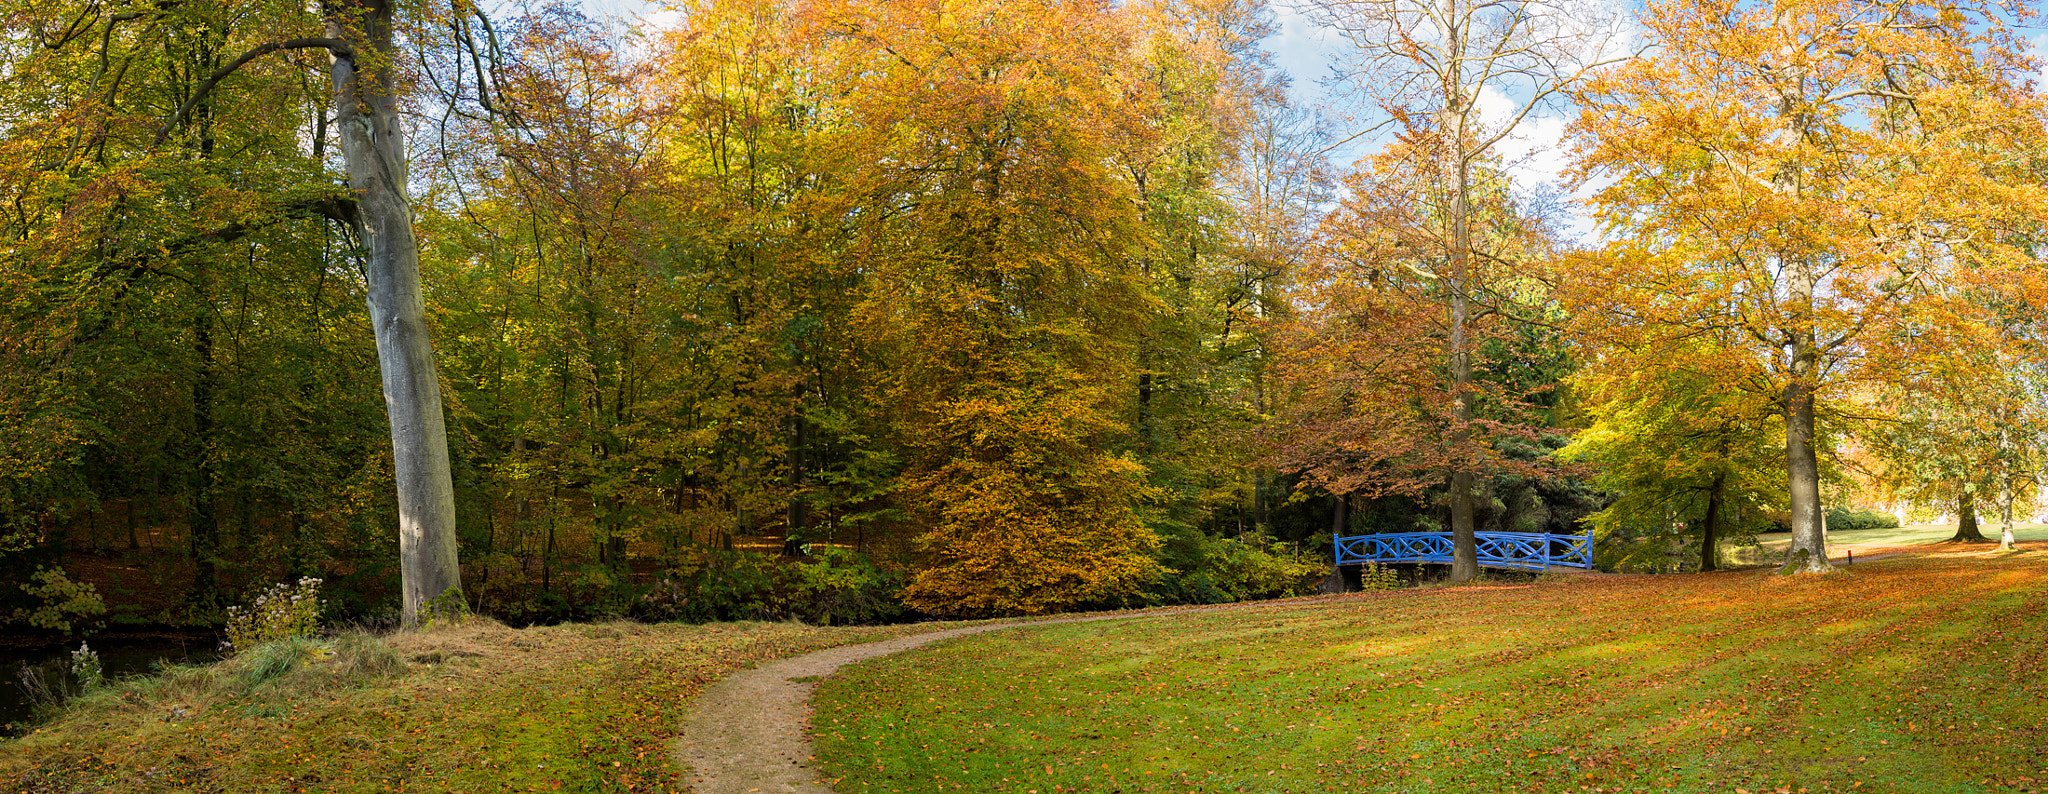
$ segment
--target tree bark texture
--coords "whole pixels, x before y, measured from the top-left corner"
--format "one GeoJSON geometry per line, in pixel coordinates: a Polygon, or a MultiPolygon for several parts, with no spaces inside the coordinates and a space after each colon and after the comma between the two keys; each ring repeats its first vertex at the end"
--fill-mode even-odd
{"type": "Polygon", "coordinates": [[[1785,387],[1783,399],[1786,435],[1788,486],[1790,496],[1792,540],[1781,573],[1825,573],[1834,570],[1828,559],[1819,488],[1819,470],[1814,438],[1816,425],[1811,380],[1814,358],[1810,344],[1795,343],[1792,358],[1792,373],[1785,387]]]}
{"type": "Polygon", "coordinates": [[[221,607],[218,568],[221,557],[216,482],[219,478],[218,459],[209,448],[214,439],[214,400],[216,381],[211,294],[207,287],[207,273],[202,269],[194,280],[199,292],[200,307],[193,319],[193,344],[194,366],[192,393],[193,434],[188,448],[191,467],[191,487],[194,498],[188,533],[190,551],[194,564],[194,578],[189,600],[202,609],[221,607]]]}
{"type": "Polygon", "coordinates": [[[395,3],[391,0],[331,0],[326,3],[329,37],[351,43],[353,57],[334,57],[332,68],[337,130],[350,188],[358,203],[356,229],[367,256],[368,299],[390,425],[399,522],[403,618],[410,626],[423,618],[422,609],[448,592],[460,599],[454,496],[437,368],[424,310],[416,242],[407,192],[408,160],[393,79],[395,3]]]}
{"type": "Polygon", "coordinates": [[[1718,525],[1720,521],[1726,476],[1726,472],[1717,472],[1711,482],[1705,514],[1702,524],[1702,537],[1700,569],[1703,572],[1718,570],[1718,525]]]}
{"type": "MultiPolygon", "coordinates": [[[[1454,198],[1451,258],[1449,337],[1454,423],[1451,441],[1455,453],[1462,454],[1471,442],[1470,422],[1472,418],[1470,395],[1472,374],[1468,329],[1470,310],[1466,293],[1469,270],[1470,229],[1469,218],[1469,166],[1461,155],[1457,167],[1457,192],[1454,198]]],[[[1450,577],[1452,583],[1471,581],[1479,574],[1472,500],[1474,474],[1466,464],[1457,463],[1450,479],[1450,512],[1452,539],[1452,559],[1450,577]]],[[[1462,139],[1459,148],[1462,155],[1462,139]]]]}
{"type": "Polygon", "coordinates": [[[1958,527],[1956,532],[1951,538],[1951,542],[1980,542],[1989,540],[1981,532],[1975,506],[1975,492],[1966,487],[1958,498],[1958,527]]]}
{"type": "Polygon", "coordinates": [[[2000,551],[2010,551],[2014,548],[2013,507],[2014,496],[2013,479],[2013,453],[2010,434],[2004,429],[2000,429],[1998,442],[2000,481],[2000,503],[2002,528],[2000,542],[2000,551]]]}
{"type": "Polygon", "coordinates": [[[2014,541],[2013,508],[2013,491],[2010,476],[2001,477],[2001,485],[2000,502],[2002,529],[2000,543],[2001,550],[2008,551],[2013,549],[2014,541]]]}

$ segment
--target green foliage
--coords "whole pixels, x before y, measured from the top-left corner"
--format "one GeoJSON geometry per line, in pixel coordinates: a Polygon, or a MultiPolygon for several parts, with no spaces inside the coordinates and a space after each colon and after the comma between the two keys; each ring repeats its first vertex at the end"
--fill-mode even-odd
{"type": "Polygon", "coordinates": [[[1245,601],[1313,594],[1318,582],[1328,574],[1328,565],[1320,559],[1309,556],[1291,545],[1257,536],[1240,539],[1219,538],[1210,543],[1203,567],[1197,573],[1209,577],[1217,589],[1234,601],[1245,601]]]}
{"type": "Polygon", "coordinates": [[[1894,514],[1881,511],[1865,509],[1852,510],[1838,507],[1829,510],[1824,518],[1827,531],[1846,531],[1900,528],[1900,523],[1894,514]]]}
{"type": "Polygon", "coordinates": [[[1238,538],[1218,538],[1197,534],[1167,542],[1161,560],[1161,575],[1147,589],[1146,600],[1153,604],[1191,604],[1224,603],[1313,594],[1330,569],[1321,557],[1304,552],[1292,544],[1255,535],[1238,538]]]}
{"type": "Polygon", "coordinates": [[[793,614],[806,622],[818,625],[852,625],[885,622],[900,615],[904,610],[899,600],[904,578],[900,573],[878,567],[867,557],[846,549],[824,548],[814,550],[811,559],[790,567],[795,571],[793,614]]]}
{"type": "Polygon", "coordinates": [[[1360,589],[1367,592],[1399,589],[1406,586],[1398,572],[1390,567],[1385,567],[1376,561],[1367,564],[1360,570],[1360,589]]]}
{"type": "Polygon", "coordinates": [[[309,636],[318,629],[322,608],[320,597],[321,578],[303,577],[297,581],[276,584],[259,594],[250,606],[229,606],[225,628],[227,649],[232,653],[245,652],[265,644],[309,636]]]}
{"type": "Polygon", "coordinates": [[[814,547],[811,559],[785,563],[770,555],[739,551],[694,552],[678,556],[661,581],[648,588],[633,605],[632,614],[642,620],[691,622],[795,619],[819,625],[842,625],[886,622],[904,613],[899,595],[905,579],[900,573],[879,567],[865,556],[847,549],[814,547]]]}
{"type": "Polygon", "coordinates": [[[1769,526],[1769,515],[1782,512],[1787,502],[1782,427],[1773,421],[1774,402],[1769,396],[1746,392],[1722,378],[1728,373],[1693,367],[1692,362],[1717,360],[1716,348],[1702,344],[1682,357],[1609,358],[1602,367],[1582,372],[1575,382],[1586,393],[1593,424],[1555,454],[1561,459],[1594,467],[1593,485],[1614,495],[1611,503],[1584,521],[1599,539],[1596,565],[1604,570],[1671,570],[1699,565],[1700,537],[1710,502],[1719,496],[1717,537],[1738,542],[1769,526]]]}
{"type": "Polygon", "coordinates": [[[39,566],[31,581],[18,587],[37,603],[33,608],[15,610],[11,619],[36,628],[66,633],[90,633],[104,624],[100,619],[108,610],[93,584],[71,580],[62,568],[39,566]]]}
{"type": "Polygon", "coordinates": [[[715,550],[707,552],[690,551],[679,555],[662,578],[640,597],[633,614],[641,620],[697,622],[720,620],[770,620],[777,605],[777,567],[773,557],[751,552],[715,550]]]}

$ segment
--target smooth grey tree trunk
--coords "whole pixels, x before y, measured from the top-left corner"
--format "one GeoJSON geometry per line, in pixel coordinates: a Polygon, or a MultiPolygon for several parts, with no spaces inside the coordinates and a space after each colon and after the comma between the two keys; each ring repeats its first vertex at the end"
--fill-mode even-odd
{"type": "Polygon", "coordinates": [[[1834,570],[1828,559],[1819,490],[1819,470],[1817,456],[1813,443],[1816,425],[1812,389],[1809,383],[1814,358],[1809,344],[1796,346],[1792,356],[1793,370],[1783,392],[1792,539],[1781,574],[1824,573],[1834,570]]]}
{"type": "MultiPolygon", "coordinates": [[[[1471,393],[1472,368],[1468,327],[1470,311],[1466,291],[1468,287],[1470,240],[1469,167],[1462,138],[1458,143],[1457,192],[1453,199],[1450,295],[1449,340],[1455,428],[1451,439],[1454,455],[1462,455],[1471,443],[1470,422],[1472,418],[1471,393]]],[[[1474,477],[1469,467],[1459,462],[1450,479],[1450,512],[1452,539],[1452,560],[1449,581],[1455,583],[1473,580],[1479,574],[1472,493],[1474,477]]]]}
{"type": "Polygon", "coordinates": [[[2001,476],[2001,488],[2000,499],[2002,530],[1999,548],[2003,551],[2009,551],[2013,550],[2015,540],[2014,533],[2013,510],[2013,491],[2011,479],[2008,473],[2001,476]]]}
{"type": "Polygon", "coordinates": [[[397,54],[392,42],[396,10],[393,0],[327,0],[328,36],[351,43],[353,57],[335,57],[332,66],[337,132],[351,191],[358,202],[356,226],[367,255],[368,299],[390,425],[398,506],[403,618],[409,626],[428,616],[421,613],[449,605],[440,598],[461,599],[453,488],[437,368],[424,309],[416,242],[407,192],[408,161],[391,69],[397,54]]]}
{"type": "Polygon", "coordinates": [[[2000,500],[2002,529],[2000,543],[2000,551],[2010,551],[2014,549],[2013,505],[2014,499],[2013,476],[2013,463],[2014,459],[2010,433],[2002,427],[1998,439],[1998,450],[2000,481],[2000,500]]]}

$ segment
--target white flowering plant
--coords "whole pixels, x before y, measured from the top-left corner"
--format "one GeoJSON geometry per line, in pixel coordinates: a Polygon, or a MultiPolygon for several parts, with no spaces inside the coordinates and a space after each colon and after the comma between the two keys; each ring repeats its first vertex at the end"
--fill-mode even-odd
{"type": "Polygon", "coordinates": [[[305,577],[296,581],[276,584],[257,597],[252,605],[247,607],[230,607],[227,612],[225,648],[231,653],[244,651],[264,643],[288,638],[309,636],[317,629],[322,606],[319,598],[320,578],[305,577]]]}
{"type": "Polygon", "coordinates": [[[90,649],[88,644],[81,643],[80,649],[71,654],[70,671],[83,689],[89,692],[99,689],[106,683],[103,667],[98,654],[90,649]]]}

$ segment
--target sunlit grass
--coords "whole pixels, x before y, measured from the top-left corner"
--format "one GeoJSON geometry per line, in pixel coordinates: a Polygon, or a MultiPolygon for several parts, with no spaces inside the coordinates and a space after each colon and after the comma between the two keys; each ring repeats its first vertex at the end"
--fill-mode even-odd
{"type": "Polygon", "coordinates": [[[1871,562],[1839,577],[1784,579],[1759,571],[1693,575],[1576,578],[1569,582],[1392,592],[1192,615],[1032,629],[979,636],[850,668],[821,685],[814,728],[821,753],[841,792],[1015,791],[1413,792],[1432,791],[1872,791],[1951,792],[2034,790],[2047,775],[2048,679],[2048,553],[1949,549],[1871,562]]]}

